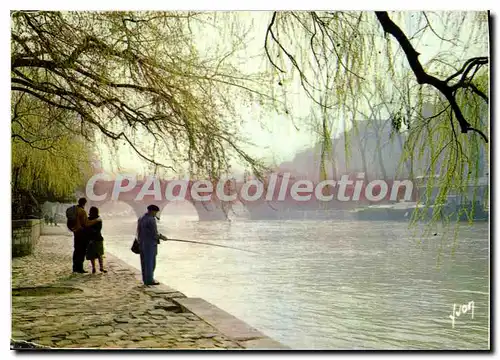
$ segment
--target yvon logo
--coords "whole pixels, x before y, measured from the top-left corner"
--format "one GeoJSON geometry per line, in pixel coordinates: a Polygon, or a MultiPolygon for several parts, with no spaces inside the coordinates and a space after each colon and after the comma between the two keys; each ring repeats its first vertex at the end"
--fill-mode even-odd
{"type": "Polygon", "coordinates": [[[448,316],[452,321],[452,328],[456,327],[455,326],[455,318],[457,318],[461,315],[464,314],[464,315],[469,311],[471,311],[471,319],[474,319],[474,303],[475,302],[471,301],[467,304],[460,305],[458,304],[453,304],[453,309],[452,314],[448,316]]]}

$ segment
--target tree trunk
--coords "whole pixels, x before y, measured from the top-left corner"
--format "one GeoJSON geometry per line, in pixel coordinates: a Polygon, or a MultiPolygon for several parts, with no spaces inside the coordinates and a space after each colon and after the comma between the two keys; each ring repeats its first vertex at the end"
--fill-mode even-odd
{"type": "Polygon", "coordinates": [[[380,146],[380,139],[377,135],[377,147],[376,149],[377,153],[378,161],[380,165],[381,172],[382,174],[383,180],[385,180],[387,179],[387,175],[386,170],[384,165],[383,160],[382,150],[380,146]]]}

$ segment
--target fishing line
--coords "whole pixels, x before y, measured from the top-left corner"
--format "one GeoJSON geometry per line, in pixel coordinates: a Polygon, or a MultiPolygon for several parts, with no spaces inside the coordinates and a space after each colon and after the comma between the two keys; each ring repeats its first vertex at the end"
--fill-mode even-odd
{"type": "Polygon", "coordinates": [[[235,247],[228,246],[217,244],[202,242],[187,240],[177,239],[173,239],[169,238],[166,240],[163,241],[173,241],[198,244],[204,245],[215,246],[219,247],[228,248],[241,251],[248,252],[256,254],[260,254],[260,253],[253,251],[239,248],[235,247]]]}

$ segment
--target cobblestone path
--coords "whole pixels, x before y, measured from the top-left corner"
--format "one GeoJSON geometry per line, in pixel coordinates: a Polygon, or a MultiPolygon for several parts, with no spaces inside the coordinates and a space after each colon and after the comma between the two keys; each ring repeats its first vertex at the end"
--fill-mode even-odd
{"type": "Polygon", "coordinates": [[[85,274],[73,274],[71,261],[73,239],[68,235],[42,235],[33,254],[28,256],[12,259],[12,339],[32,342],[39,345],[57,348],[160,348],[183,349],[229,349],[242,348],[239,344],[225,337],[209,324],[190,312],[184,312],[170,300],[184,295],[164,285],[153,287],[144,287],[140,281],[140,273],[125,263],[107,253],[104,263],[109,273],[85,274]],[[37,286],[71,287],[79,290],[70,293],[39,296],[26,296],[18,289],[37,286]]]}

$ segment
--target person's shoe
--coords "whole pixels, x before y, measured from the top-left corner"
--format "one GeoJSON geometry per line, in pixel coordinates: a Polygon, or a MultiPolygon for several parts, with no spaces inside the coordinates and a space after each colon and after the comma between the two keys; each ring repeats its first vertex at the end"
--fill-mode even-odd
{"type": "Polygon", "coordinates": [[[96,273],[96,269],[94,269],[96,268],[92,269],[92,274],[95,274],[96,273]]]}
{"type": "Polygon", "coordinates": [[[105,273],[107,273],[107,270],[103,269],[100,269],[100,272],[105,273]]]}
{"type": "Polygon", "coordinates": [[[88,271],[82,269],[82,270],[73,271],[73,272],[78,273],[83,273],[81,274],[85,273],[88,273],[88,271]]]}
{"type": "Polygon", "coordinates": [[[151,283],[145,283],[145,285],[150,286],[154,285],[158,285],[161,284],[157,281],[155,280],[151,283]]]}

